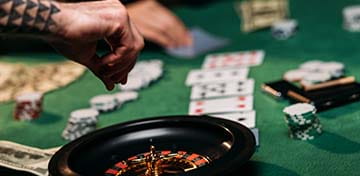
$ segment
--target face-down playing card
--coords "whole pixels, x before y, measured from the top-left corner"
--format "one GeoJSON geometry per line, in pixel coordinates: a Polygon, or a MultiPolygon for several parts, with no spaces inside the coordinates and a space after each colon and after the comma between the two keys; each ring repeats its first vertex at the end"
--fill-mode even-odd
{"type": "Polygon", "coordinates": [[[199,55],[221,48],[225,46],[229,43],[229,40],[224,38],[213,35],[198,27],[193,27],[190,32],[193,38],[193,44],[190,46],[174,48],[168,48],[167,47],[166,52],[170,55],[181,58],[193,58],[199,55]]]}
{"type": "Polygon", "coordinates": [[[192,89],[191,94],[191,98],[192,100],[213,98],[224,97],[243,95],[249,95],[253,93],[254,89],[254,79],[250,79],[246,80],[240,80],[226,81],[214,82],[206,84],[198,84],[193,86],[192,89]]]}

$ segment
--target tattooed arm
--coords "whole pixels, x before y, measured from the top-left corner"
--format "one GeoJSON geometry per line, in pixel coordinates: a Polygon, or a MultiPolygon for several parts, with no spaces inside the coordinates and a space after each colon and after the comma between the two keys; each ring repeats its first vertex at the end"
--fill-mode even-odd
{"type": "Polygon", "coordinates": [[[50,33],[50,31],[54,32],[56,29],[56,24],[53,20],[53,15],[60,12],[60,10],[57,4],[53,2],[49,1],[29,0],[0,0],[0,33],[22,33],[26,34],[39,33],[50,33]]]}
{"type": "Polygon", "coordinates": [[[102,80],[108,90],[114,89],[114,84],[119,83],[125,84],[127,81],[127,75],[134,66],[137,57],[144,44],[142,37],[136,28],[129,19],[126,9],[118,0],[109,0],[88,2],[72,3],[63,3],[45,0],[0,0],[0,35],[4,35],[8,36],[15,35],[33,35],[44,39],[50,43],[57,51],[68,58],[86,66],[97,76],[102,80]],[[98,41],[104,39],[106,40],[110,47],[110,51],[102,56],[98,56],[96,52],[96,46],[98,41]]]}

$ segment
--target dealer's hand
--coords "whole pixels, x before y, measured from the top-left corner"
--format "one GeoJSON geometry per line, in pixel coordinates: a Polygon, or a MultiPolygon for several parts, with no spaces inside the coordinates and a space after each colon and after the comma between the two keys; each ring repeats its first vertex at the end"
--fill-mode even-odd
{"type": "Polygon", "coordinates": [[[102,80],[108,90],[112,90],[117,82],[124,84],[127,82],[127,76],[133,67],[140,51],[144,45],[143,39],[133,23],[129,19],[126,8],[117,0],[106,0],[102,1],[98,1],[74,3],[58,3],[59,13],[53,15],[53,19],[57,25],[53,30],[56,36],[49,41],[53,47],[68,58],[86,66],[98,77],[102,80]],[[102,39],[105,39],[109,45],[110,52],[101,57],[96,54],[97,42],[102,39]]]}
{"type": "Polygon", "coordinates": [[[127,7],[131,20],[135,23],[139,30],[147,40],[154,42],[160,45],[165,48],[170,48],[183,46],[187,46],[192,44],[192,38],[182,21],[169,10],[163,6],[159,3],[153,0],[144,0],[136,2],[127,5],[127,7]]]}

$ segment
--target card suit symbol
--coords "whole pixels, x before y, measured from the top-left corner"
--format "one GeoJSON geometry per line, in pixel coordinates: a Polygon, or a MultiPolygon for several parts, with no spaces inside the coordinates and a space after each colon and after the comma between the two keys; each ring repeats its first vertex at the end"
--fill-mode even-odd
{"type": "Polygon", "coordinates": [[[199,79],[203,79],[201,78],[205,77],[201,74],[197,75],[198,80],[199,79]]]}
{"type": "Polygon", "coordinates": [[[243,82],[238,82],[238,85],[241,85],[239,86],[243,85],[243,82]]]}
{"type": "Polygon", "coordinates": [[[232,74],[234,76],[238,75],[238,72],[237,71],[233,71],[232,74]]]}
{"type": "Polygon", "coordinates": [[[194,111],[198,114],[202,113],[204,111],[201,109],[197,109],[194,111]]]}
{"type": "Polygon", "coordinates": [[[244,90],[240,88],[236,91],[241,92],[244,90]]]}
{"type": "Polygon", "coordinates": [[[226,85],[227,84],[223,83],[219,86],[224,87],[226,87],[226,85]]]}
{"type": "Polygon", "coordinates": [[[246,120],[244,117],[240,117],[239,119],[238,117],[238,121],[242,121],[246,120]]]}
{"type": "Polygon", "coordinates": [[[245,108],[245,105],[243,104],[241,104],[237,107],[241,108],[245,108]]]}
{"type": "Polygon", "coordinates": [[[242,96],[240,97],[239,98],[240,101],[245,101],[246,99],[246,98],[242,96]]]}
{"type": "Polygon", "coordinates": [[[201,101],[199,101],[195,103],[197,104],[195,105],[199,106],[203,105],[203,102],[201,101]]]}
{"type": "Polygon", "coordinates": [[[215,77],[221,77],[222,76],[221,72],[216,72],[215,75],[215,77]]]}
{"type": "Polygon", "coordinates": [[[229,55],[228,54],[225,58],[225,61],[228,62],[232,61],[233,59],[234,58],[229,55]]]}
{"type": "Polygon", "coordinates": [[[201,95],[201,97],[206,97],[206,92],[202,92],[201,95]]]}

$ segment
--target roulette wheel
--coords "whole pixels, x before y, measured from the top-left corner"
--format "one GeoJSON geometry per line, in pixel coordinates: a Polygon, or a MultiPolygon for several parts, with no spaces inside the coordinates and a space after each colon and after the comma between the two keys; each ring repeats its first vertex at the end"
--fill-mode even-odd
{"type": "Polygon", "coordinates": [[[239,167],[249,160],[255,150],[255,138],[249,129],[237,123],[222,119],[205,116],[167,116],[134,121],[115,125],[94,132],[84,136],[62,147],[51,159],[49,165],[49,172],[51,176],[145,176],[166,176],[175,175],[188,176],[223,175],[232,175],[238,173],[239,167]]]}

